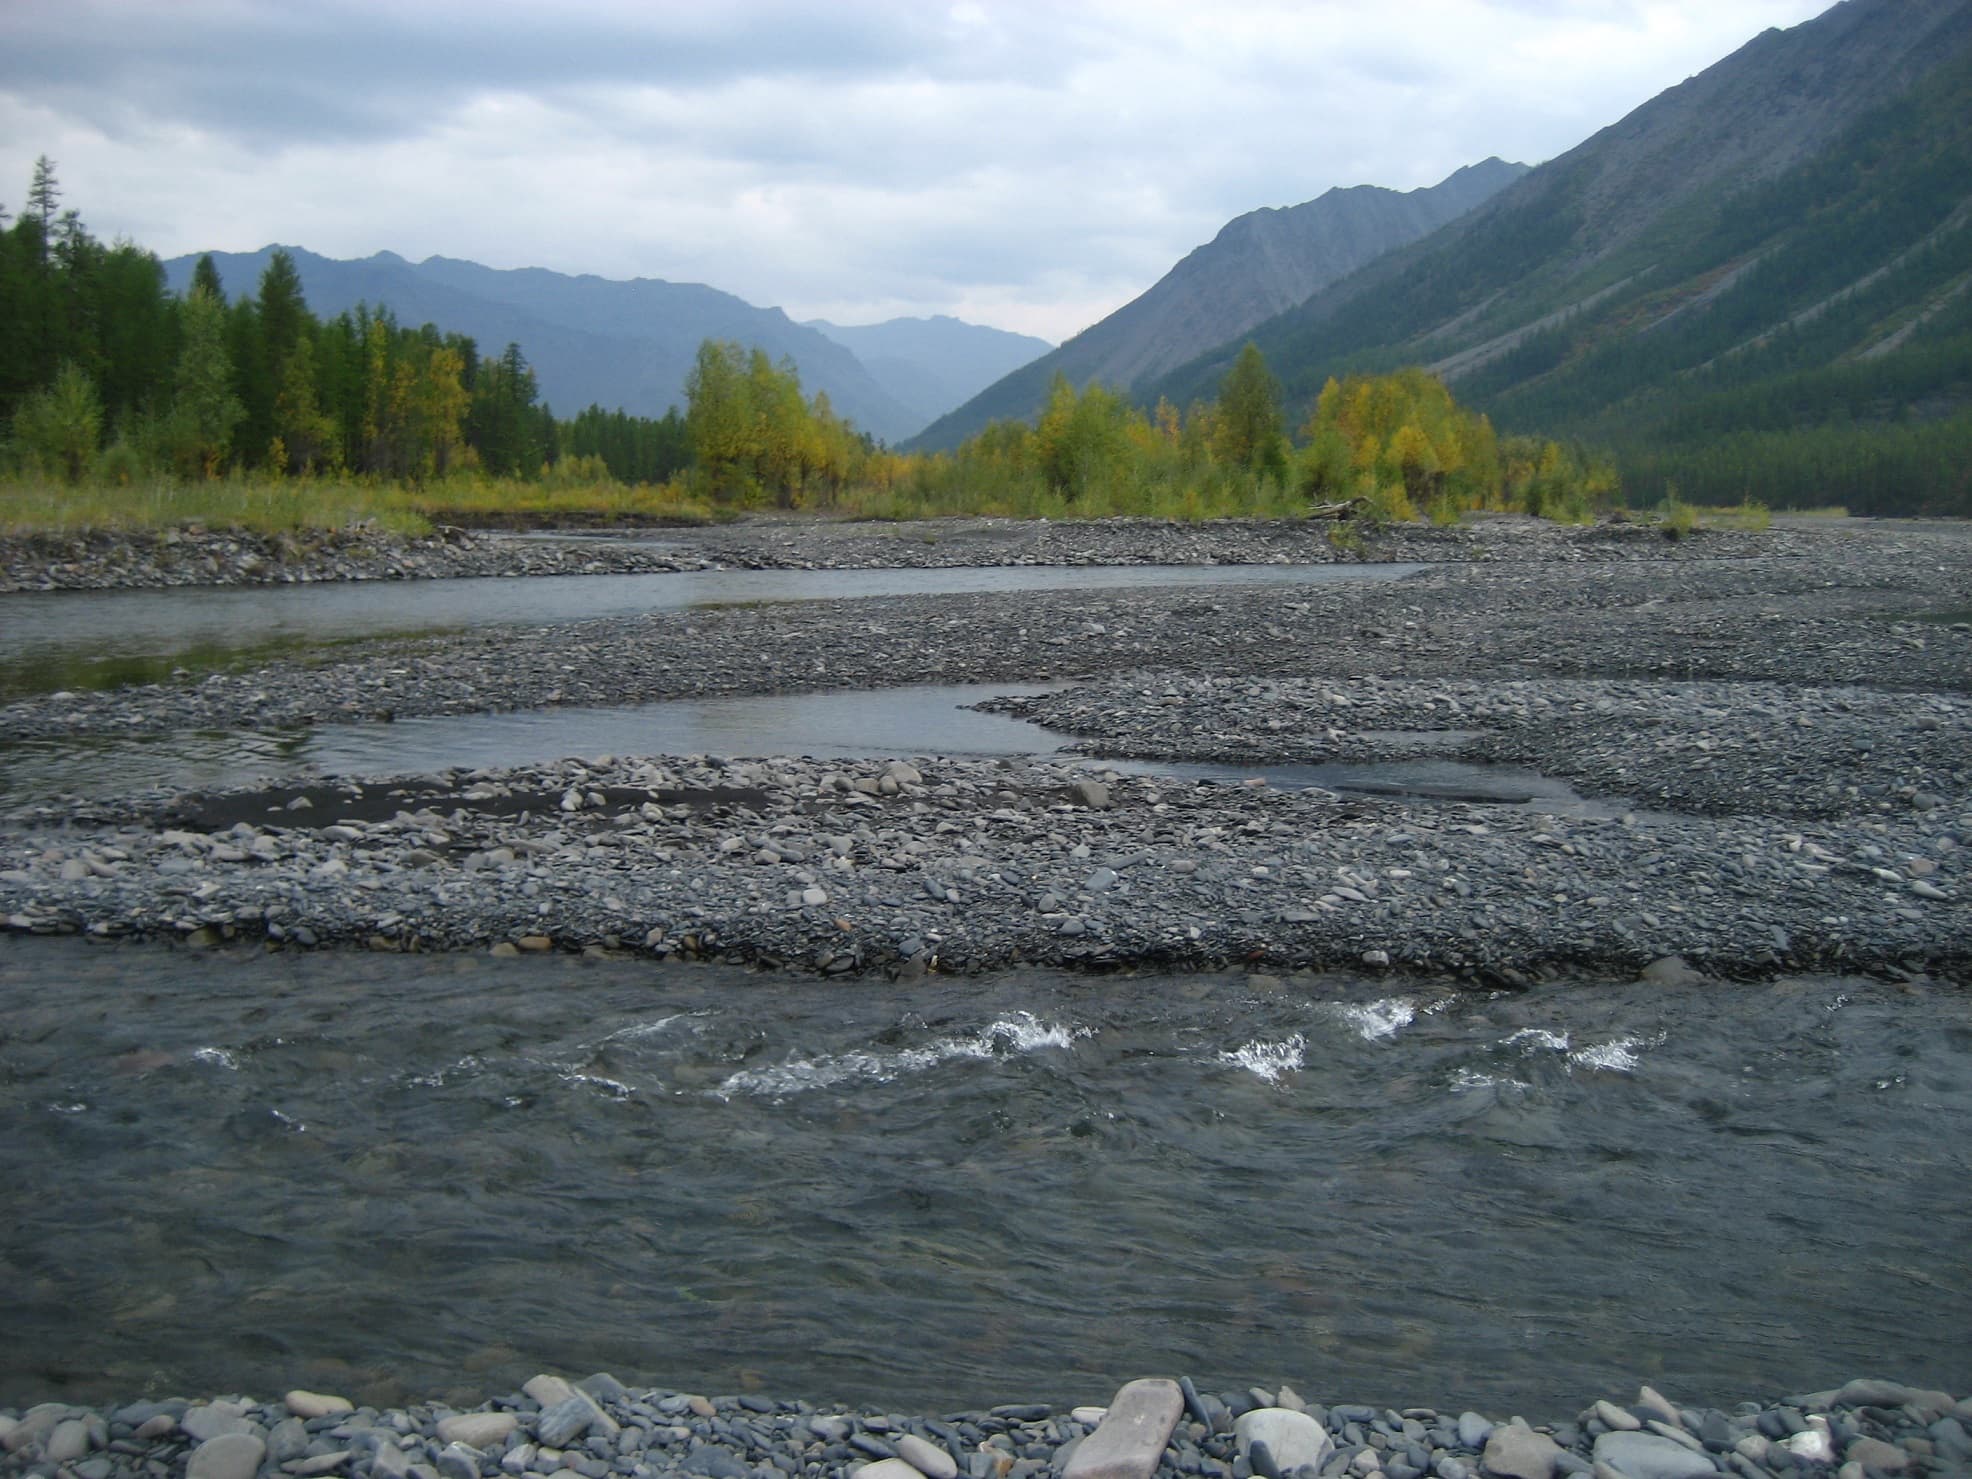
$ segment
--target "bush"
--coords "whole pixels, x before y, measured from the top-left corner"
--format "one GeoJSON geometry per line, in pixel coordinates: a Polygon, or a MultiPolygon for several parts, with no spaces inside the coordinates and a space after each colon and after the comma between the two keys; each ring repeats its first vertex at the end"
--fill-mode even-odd
{"type": "Polygon", "coordinates": [[[64,362],[51,386],[27,397],[14,414],[14,437],[29,463],[73,486],[80,482],[96,456],[102,429],[102,408],[92,379],[74,362],[64,362]]]}

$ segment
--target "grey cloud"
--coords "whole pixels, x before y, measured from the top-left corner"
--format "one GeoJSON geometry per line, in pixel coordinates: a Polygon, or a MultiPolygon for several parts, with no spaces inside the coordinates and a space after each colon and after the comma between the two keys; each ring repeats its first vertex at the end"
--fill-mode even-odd
{"type": "Polygon", "coordinates": [[[255,4],[154,5],[82,0],[63,6],[37,4],[13,10],[0,56],[0,88],[114,122],[139,113],[219,131],[245,142],[366,140],[416,129],[468,96],[505,90],[545,93],[598,86],[653,87],[699,95],[754,78],[789,85],[899,76],[954,83],[1016,68],[1041,83],[1070,63],[1062,46],[1038,44],[1029,26],[954,27],[937,7],[896,0],[822,6],[789,0],[713,6],[624,5],[612,10],[477,5],[255,4]]]}

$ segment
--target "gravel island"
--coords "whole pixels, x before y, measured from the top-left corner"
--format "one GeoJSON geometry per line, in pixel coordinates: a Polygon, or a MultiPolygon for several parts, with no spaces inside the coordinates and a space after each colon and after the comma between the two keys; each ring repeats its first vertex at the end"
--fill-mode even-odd
{"type": "MultiPolygon", "coordinates": [[[[1972,817],[1972,546],[1957,526],[1825,524],[1668,537],[1645,525],[1569,528],[1498,518],[1454,529],[1400,531],[1365,553],[1427,567],[1393,582],[919,596],[710,608],[365,646],[330,658],[101,693],[55,693],[0,709],[0,736],[43,739],[318,723],[931,682],[1073,682],[1001,705],[1070,735],[1095,763],[885,754],[854,762],[747,756],[585,756],[551,764],[193,795],[52,798],[13,808],[0,835],[0,915],[13,930],[403,949],[606,950],[721,957],[831,973],[984,970],[1014,964],[1347,965],[1506,979],[1574,966],[1755,975],[1810,968],[1958,972],[1972,956],[1972,915],[1961,906],[1972,817]],[[1411,790],[1383,796],[1157,775],[1160,761],[1263,767],[1383,761],[1422,753],[1565,779],[1588,804],[1562,808],[1411,790]]],[[[1319,525],[1026,525],[970,520],[945,527],[760,523],[678,533],[664,557],[678,563],[1207,562],[1332,558],[1333,544],[1319,525]]]]}

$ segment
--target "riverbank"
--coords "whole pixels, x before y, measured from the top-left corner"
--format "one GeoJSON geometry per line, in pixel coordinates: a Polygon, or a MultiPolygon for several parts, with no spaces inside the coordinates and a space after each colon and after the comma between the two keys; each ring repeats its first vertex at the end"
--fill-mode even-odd
{"type": "Polygon", "coordinates": [[[1579,527],[1497,517],[1448,528],[1401,526],[1355,530],[1324,522],[1261,520],[1189,525],[1149,519],[1118,519],[1084,523],[990,519],[943,519],[901,523],[840,521],[810,516],[759,517],[725,525],[609,533],[569,531],[522,537],[496,531],[444,527],[427,536],[402,536],[370,526],[273,534],[193,527],[152,531],[0,535],[0,591],[95,590],[562,574],[637,573],[708,569],[924,568],[999,565],[1243,564],[1486,559],[1540,550],[1542,559],[1715,558],[1733,552],[1779,552],[1797,542],[1790,531],[1703,530],[1696,539],[1671,540],[1650,523],[1579,527]]]}
{"type": "Polygon", "coordinates": [[[1513,1479],[1615,1474],[1622,1479],[1754,1479],[1836,1471],[1845,1479],[1887,1474],[1958,1474],[1972,1464],[1972,1401],[1872,1378],[1769,1405],[1680,1406],[1645,1384],[1628,1404],[1599,1398],[1570,1421],[1534,1426],[1521,1417],[1499,1422],[1478,1413],[1307,1401],[1286,1384],[1221,1394],[1200,1391],[1187,1379],[1130,1382],[1107,1407],[1023,1402],[940,1416],[902,1415],[746,1394],[714,1398],[660,1389],[635,1390],[601,1372],[575,1383],[546,1373],[484,1405],[468,1397],[385,1409],[302,1389],[273,1402],[244,1398],[142,1400],[102,1410],[52,1403],[0,1418],[0,1471],[109,1479],[183,1472],[193,1479],[250,1479],[256,1473],[365,1475],[378,1479],[488,1479],[569,1472],[591,1479],[681,1473],[731,1479],[754,1476],[867,1474],[869,1479],[1019,1479],[1198,1475],[1218,1479],[1280,1473],[1329,1479],[1458,1479],[1477,1474],[1513,1479]]]}
{"type": "MultiPolygon", "coordinates": [[[[1570,810],[1408,794],[1381,799],[1095,771],[1060,762],[881,755],[865,763],[722,757],[601,757],[365,785],[45,800],[15,810],[0,834],[0,915],[13,930],[416,949],[584,949],[706,956],[838,973],[1264,960],[1518,978],[1560,965],[1637,970],[1669,957],[1723,976],[1819,968],[1961,972],[1972,959],[1972,912],[1963,908],[1972,807],[1972,547],[1955,526],[1709,532],[1676,542],[1627,526],[1580,530],[1500,519],[1453,530],[1406,530],[1388,553],[1464,555],[1391,583],[950,595],[705,608],[524,629],[486,629],[108,693],[61,693],[0,708],[0,737],[67,743],[196,729],[257,728],[931,682],[1077,680],[1063,691],[1003,702],[1107,756],[1248,766],[1365,762],[1424,753],[1560,776],[1598,805],[1570,810]]],[[[1022,525],[971,520],[928,538],[917,526],[757,526],[695,532],[665,558],[840,563],[967,557],[989,562],[1254,559],[1326,542],[1312,526],[1022,525]]]]}

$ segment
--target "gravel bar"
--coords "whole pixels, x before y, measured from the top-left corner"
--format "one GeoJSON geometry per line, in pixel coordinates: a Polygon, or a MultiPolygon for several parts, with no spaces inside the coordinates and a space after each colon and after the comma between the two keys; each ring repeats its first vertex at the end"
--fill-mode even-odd
{"type": "MultiPolygon", "coordinates": [[[[1250,766],[1392,759],[1423,752],[1539,770],[1604,803],[1583,813],[1413,794],[1370,800],[1321,790],[1216,785],[1053,762],[882,755],[860,764],[784,758],[593,756],[540,766],[236,792],[41,799],[0,822],[0,917],[11,930],[407,949],[608,950],[746,961],[828,973],[990,970],[1012,965],[1379,967],[1515,982],[1565,968],[1638,969],[1672,958],[1707,974],[1751,977],[1805,969],[1961,972],[1972,959],[1972,912],[1963,907],[1972,807],[1972,547],[1961,526],[1854,525],[1697,534],[1675,542],[1633,524],[1570,529],[1511,519],[1399,534],[1397,554],[1440,558],[1399,582],[898,597],[701,609],[399,642],[159,686],[51,695],[0,709],[0,738],[78,738],[928,682],[1080,679],[1072,688],[1003,704],[1071,734],[1088,755],[1250,766]]],[[[981,554],[1208,560],[1329,541],[1318,525],[1022,525],[977,521],[937,527],[768,523],[680,533],[681,559],[840,560],[964,547],[981,554]]]]}
{"type": "Polygon", "coordinates": [[[1964,1475],[1972,1463],[1972,1402],[1875,1378],[1734,1410],[1680,1406],[1646,1385],[1628,1403],[1598,1399],[1571,1420],[1539,1425],[1463,1412],[1306,1401],[1286,1385],[1204,1393],[1186,1378],[1132,1381],[1106,1407],[1019,1403],[941,1416],[907,1416],[747,1394],[715,1397],[661,1390],[633,1390],[606,1373],[575,1382],[543,1373],[503,1397],[382,1408],[300,1389],[273,1403],[239,1395],[207,1401],[147,1400],[104,1411],[52,1403],[0,1416],[0,1473],[60,1479],[245,1479],[338,1474],[356,1479],[524,1479],[568,1473],[590,1479],[692,1475],[715,1479],[864,1476],[868,1479],[1089,1479],[1187,1475],[1210,1479],[1478,1479],[1672,1479],[1964,1475]]]}

